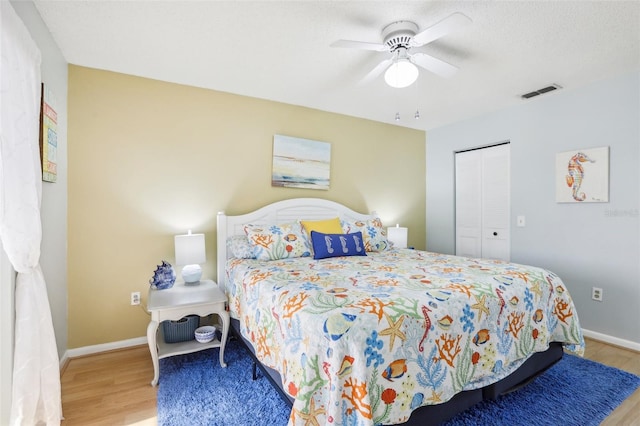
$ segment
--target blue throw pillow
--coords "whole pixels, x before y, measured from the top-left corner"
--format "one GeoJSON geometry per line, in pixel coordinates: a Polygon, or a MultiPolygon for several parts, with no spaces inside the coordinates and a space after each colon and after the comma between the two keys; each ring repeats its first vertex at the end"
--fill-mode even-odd
{"type": "Polygon", "coordinates": [[[314,253],[314,259],[319,259],[342,256],[366,256],[365,248],[361,232],[357,232],[348,234],[328,234],[312,231],[311,236],[314,253]]]}

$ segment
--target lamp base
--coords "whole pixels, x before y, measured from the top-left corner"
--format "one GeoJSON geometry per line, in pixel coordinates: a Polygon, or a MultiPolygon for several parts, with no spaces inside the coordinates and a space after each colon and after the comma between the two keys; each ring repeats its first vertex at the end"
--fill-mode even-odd
{"type": "Polygon", "coordinates": [[[202,274],[202,270],[199,264],[195,264],[191,265],[187,265],[183,267],[181,274],[182,278],[186,285],[199,285],[202,274]]]}

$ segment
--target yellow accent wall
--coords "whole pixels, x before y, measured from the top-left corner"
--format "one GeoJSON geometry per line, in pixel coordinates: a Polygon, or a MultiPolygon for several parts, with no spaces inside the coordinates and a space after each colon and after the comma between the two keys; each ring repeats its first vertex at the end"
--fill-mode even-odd
{"type": "Polygon", "coordinates": [[[425,132],[328,112],[221,92],[70,65],[68,103],[68,349],[124,340],[144,336],[149,317],[144,310],[149,279],[162,259],[174,264],[173,236],[190,230],[205,233],[208,262],[203,267],[204,278],[214,278],[216,273],[216,215],[218,211],[234,214],[246,213],[270,202],[296,197],[314,197],[334,200],[362,212],[376,211],[385,225],[399,224],[409,227],[409,246],[425,249],[425,132]],[[331,185],[328,191],[271,187],[272,146],[274,133],[331,143],[331,185]],[[129,306],[129,296],[135,290],[143,294],[143,306],[129,306]]]}

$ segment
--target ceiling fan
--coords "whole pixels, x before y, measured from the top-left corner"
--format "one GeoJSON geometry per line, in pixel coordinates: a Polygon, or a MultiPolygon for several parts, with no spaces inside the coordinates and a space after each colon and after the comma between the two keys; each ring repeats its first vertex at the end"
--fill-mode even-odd
{"type": "Polygon", "coordinates": [[[412,21],[396,21],[386,26],[382,31],[383,43],[378,43],[344,40],[339,40],[331,44],[331,47],[353,48],[383,52],[390,52],[391,56],[381,62],[362,78],[361,84],[369,83],[385,71],[385,80],[390,86],[399,88],[411,85],[418,78],[418,70],[416,65],[442,77],[452,77],[459,69],[455,66],[422,52],[412,52],[413,48],[420,47],[458,30],[471,23],[471,19],[462,13],[456,12],[428,28],[419,32],[419,27],[412,21]]]}

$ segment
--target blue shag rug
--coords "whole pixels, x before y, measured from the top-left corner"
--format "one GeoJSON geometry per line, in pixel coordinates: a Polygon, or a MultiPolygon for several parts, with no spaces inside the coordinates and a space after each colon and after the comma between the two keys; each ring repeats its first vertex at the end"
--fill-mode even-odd
{"type": "MultiPolygon", "coordinates": [[[[252,361],[245,349],[235,340],[229,340],[225,350],[226,368],[220,368],[218,348],[167,358],[160,360],[160,377],[157,398],[159,426],[220,426],[287,425],[290,410],[266,378],[259,374],[258,380],[252,381],[252,361]]],[[[549,425],[580,426],[597,425],[640,386],[640,377],[624,371],[571,355],[565,355],[562,360],[524,388],[489,402],[484,401],[446,422],[445,426],[482,425],[505,425],[536,426],[549,425]]]]}

